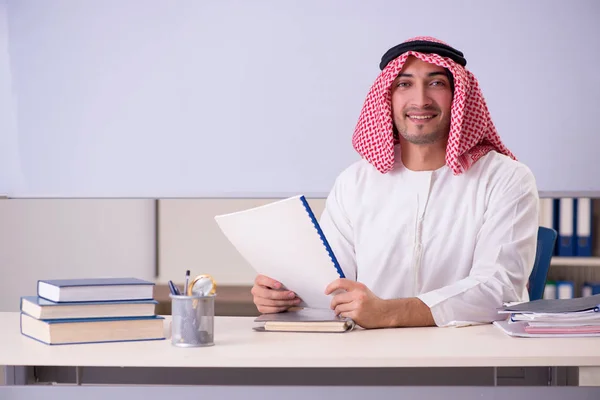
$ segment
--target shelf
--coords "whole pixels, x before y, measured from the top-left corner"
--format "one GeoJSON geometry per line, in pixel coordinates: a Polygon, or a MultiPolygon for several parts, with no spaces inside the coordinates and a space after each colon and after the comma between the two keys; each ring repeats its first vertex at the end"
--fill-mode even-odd
{"type": "Polygon", "coordinates": [[[551,261],[551,265],[562,266],[572,266],[595,267],[600,267],[600,257],[562,257],[554,256],[551,261]]]}

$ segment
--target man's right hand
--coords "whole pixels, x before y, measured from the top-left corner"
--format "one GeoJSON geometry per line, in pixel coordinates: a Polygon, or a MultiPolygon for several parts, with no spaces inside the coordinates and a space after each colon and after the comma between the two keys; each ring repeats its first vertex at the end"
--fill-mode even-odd
{"type": "Polygon", "coordinates": [[[251,291],[254,303],[260,313],[276,313],[285,311],[291,307],[296,306],[301,302],[301,299],[297,297],[295,293],[291,291],[283,289],[283,285],[279,282],[264,275],[258,275],[252,288],[251,291]]]}

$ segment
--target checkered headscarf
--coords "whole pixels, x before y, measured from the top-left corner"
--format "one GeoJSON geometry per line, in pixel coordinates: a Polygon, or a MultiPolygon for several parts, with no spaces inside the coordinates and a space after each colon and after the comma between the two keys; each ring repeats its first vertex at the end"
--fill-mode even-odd
{"type": "MultiPolygon", "coordinates": [[[[423,51],[407,50],[384,65],[383,60],[381,66],[382,70],[369,91],[361,112],[352,140],[355,150],[381,173],[389,172],[394,166],[394,141],[391,99],[391,85],[400,72],[407,58],[411,55],[423,61],[437,65],[450,70],[454,80],[454,95],[451,107],[451,121],[446,153],[446,163],[456,175],[463,173],[475,162],[490,151],[494,150],[515,159],[514,155],[506,148],[499,137],[476,79],[472,73],[464,68],[466,61],[460,64],[450,57],[423,51]]],[[[447,45],[439,40],[429,37],[415,37],[403,43],[429,43],[433,48],[438,44],[447,45]]],[[[438,52],[447,55],[445,51],[438,52]]]]}

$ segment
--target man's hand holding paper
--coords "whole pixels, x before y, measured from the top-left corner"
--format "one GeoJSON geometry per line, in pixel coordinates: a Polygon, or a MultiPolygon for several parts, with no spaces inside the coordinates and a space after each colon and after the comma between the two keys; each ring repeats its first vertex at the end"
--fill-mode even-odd
{"type": "Polygon", "coordinates": [[[255,305],[260,313],[275,313],[285,311],[291,307],[299,305],[301,303],[301,299],[292,291],[286,290],[282,283],[264,275],[259,274],[255,279],[255,281],[251,291],[255,305]]]}

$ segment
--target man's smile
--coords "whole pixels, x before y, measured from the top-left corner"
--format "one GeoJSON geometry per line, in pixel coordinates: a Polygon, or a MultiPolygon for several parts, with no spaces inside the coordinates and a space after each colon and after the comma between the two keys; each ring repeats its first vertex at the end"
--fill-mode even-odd
{"type": "Polygon", "coordinates": [[[406,115],[411,122],[420,124],[428,122],[434,118],[439,114],[427,113],[407,113],[406,115]]]}

